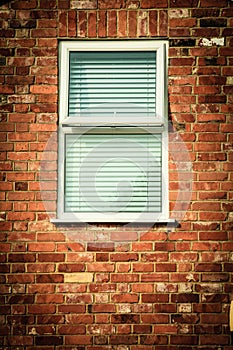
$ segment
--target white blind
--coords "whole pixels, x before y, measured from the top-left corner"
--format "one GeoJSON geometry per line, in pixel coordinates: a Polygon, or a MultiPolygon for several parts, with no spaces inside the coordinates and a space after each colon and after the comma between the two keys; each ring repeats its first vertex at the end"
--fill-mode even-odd
{"type": "Polygon", "coordinates": [[[67,134],[65,140],[66,151],[65,166],[65,212],[140,212],[144,211],[149,212],[160,212],[162,205],[161,201],[162,179],[162,149],[161,134],[125,134],[119,135],[103,134],[85,134],[83,135],[67,134]]]}
{"type": "Polygon", "coordinates": [[[147,51],[90,52],[75,52],[70,52],[69,100],[68,111],[69,116],[87,115],[90,116],[103,116],[110,113],[125,114],[134,114],[139,113],[154,116],[156,111],[156,52],[147,51]]]}

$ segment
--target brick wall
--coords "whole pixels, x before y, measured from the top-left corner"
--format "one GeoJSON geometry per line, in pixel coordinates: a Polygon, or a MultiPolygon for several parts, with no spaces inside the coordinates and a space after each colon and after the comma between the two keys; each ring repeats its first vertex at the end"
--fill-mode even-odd
{"type": "MultiPolygon", "coordinates": [[[[233,52],[232,48],[233,2],[224,0],[121,0],[17,0],[0,2],[0,83],[0,143],[1,147],[0,160],[0,239],[1,283],[0,350],[53,350],[113,349],[122,350],[176,350],[181,349],[230,350],[229,304],[233,296],[232,273],[233,268],[232,197],[232,76],[233,52]],[[39,178],[40,160],[47,142],[57,129],[58,112],[58,39],[153,38],[169,38],[169,117],[188,150],[193,170],[193,183],[192,196],[188,209],[178,228],[169,231],[165,226],[156,226],[140,235],[141,226],[131,229],[114,225],[67,227],[55,227],[50,221],[41,197],[39,178]],[[110,237],[109,243],[103,244],[110,237]]],[[[171,163],[170,176],[170,201],[172,210],[177,197],[177,178],[171,163]]]]}

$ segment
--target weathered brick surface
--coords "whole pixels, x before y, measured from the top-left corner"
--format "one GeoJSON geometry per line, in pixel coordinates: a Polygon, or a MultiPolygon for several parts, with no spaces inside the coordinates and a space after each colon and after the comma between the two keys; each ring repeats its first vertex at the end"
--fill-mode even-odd
{"type": "MultiPolygon", "coordinates": [[[[233,293],[232,280],[233,267],[232,184],[232,110],[232,24],[233,8],[230,0],[115,0],[14,0],[0,3],[0,246],[0,301],[1,305],[0,328],[0,349],[27,350],[103,350],[176,350],[180,349],[231,350],[228,312],[233,293]],[[169,118],[188,149],[193,171],[193,187],[188,211],[176,229],[167,232],[167,227],[157,226],[147,231],[138,226],[131,231],[114,225],[67,227],[56,227],[49,222],[48,211],[55,211],[57,162],[56,155],[57,141],[54,135],[51,144],[53,151],[48,153],[49,185],[40,193],[41,158],[48,141],[57,129],[58,113],[58,39],[142,39],[169,38],[169,80],[168,78],[169,118]],[[42,199],[47,201],[46,209],[42,199]]],[[[170,162],[170,209],[175,209],[178,192],[178,179],[173,162],[170,162]]]]}

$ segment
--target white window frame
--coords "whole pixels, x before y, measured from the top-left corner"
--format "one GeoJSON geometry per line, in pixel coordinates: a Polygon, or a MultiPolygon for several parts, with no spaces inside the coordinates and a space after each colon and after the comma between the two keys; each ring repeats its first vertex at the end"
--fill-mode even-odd
{"type": "Polygon", "coordinates": [[[168,41],[162,40],[147,40],[117,41],[91,41],[66,41],[60,42],[59,53],[59,80],[60,84],[59,103],[59,144],[58,167],[58,187],[57,210],[57,218],[51,220],[56,223],[62,222],[73,223],[77,222],[96,223],[119,222],[123,223],[130,222],[169,222],[168,175],[168,154],[167,105],[167,65],[168,41]],[[84,213],[69,213],[64,211],[64,181],[65,171],[64,167],[65,159],[65,134],[82,134],[87,130],[102,130],[102,132],[108,133],[106,125],[114,125],[121,134],[125,132],[128,133],[134,133],[137,125],[137,132],[141,134],[140,127],[153,134],[158,133],[162,133],[162,213],[147,212],[140,216],[138,212],[128,213],[130,212],[106,213],[102,212],[84,213]],[[91,118],[79,116],[68,116],[69,75],[69,54],[74,51],[88,51],[92,52],[99,51],[156,51],[156,110],[155,117],[150,117],[142,118],[135,118],[132,125],[132,120],[123,119],[123,124],[132,127],[122,128],[122,119],[119,124],[118,118],[114,118],[110,121],[93,117],[91,118]]]}

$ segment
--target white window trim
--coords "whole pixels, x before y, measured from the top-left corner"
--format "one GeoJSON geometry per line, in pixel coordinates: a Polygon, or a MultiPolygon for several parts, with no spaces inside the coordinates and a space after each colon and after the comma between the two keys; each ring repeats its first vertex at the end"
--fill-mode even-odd
{"type": "MultiPolygon", "coordinates": [[[[167,119],[167,62],[168,42],[163,40],[159,41],[154,40],[114,41],[101,41],[65,41],[60,43],[59,70],[60,91],[59,106],[59,141],[58,184],[57,217],[51,221],[55,223],[86,223],[97,222],[106,223],[113,222],[117,223],[135,222],[162,223],[175,221],[169,219],[168,176],[168,142],[167,119]],[[84,128],[88,129],[95,126],[102,127],[114,125],[120,128],[129,125],[129,120],[125,119],[123,124],[113,120],[109,124],[109,120],[100,120],[96,118],[68,117],[68,97],[69,75],[69,55],[71,51],[157,51],[157,66],[159,65],[156,75],[156,118],[148,117],[145,121],[134,119],[134,126],[142,127],[149,132],[155,133],[157,132],[162,133],[163,138],[162,157],[162,213],[144,213],[140,216],[139,212],[133,213],[126,212],[112,213],[70,213],[64,212],[64,184],[65,134],[70,133],[83,133],[84,128]]],[[[126,131],[130,133],[128,127],[126,131]]]]}

